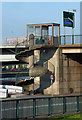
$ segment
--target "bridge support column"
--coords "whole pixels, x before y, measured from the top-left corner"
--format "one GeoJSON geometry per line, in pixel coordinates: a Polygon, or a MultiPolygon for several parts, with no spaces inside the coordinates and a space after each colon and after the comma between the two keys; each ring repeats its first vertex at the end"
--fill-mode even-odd
{"type": "MultiPolygon", "coordinates": [[[[29,77],[32,77],[32,72],[33,72],[32,68],[34,67],[34,52],[32,52],[32,53],[29,57],[29,77]]],[[[29,49],[31,49],[34,44],[34,35],[32,33],[29,37],[29,49]]],[[[31,90],[34,91],[34,85],[32,83],[30,86],[30,92],[31,90]]]]}
{"type": "MultiPolygon", "coordinates": [[[[32,69],[34,66],[34,53],[30,56],[29,57],[29,75],[31,78],[32,69]]],[[[34,36],[35,35],[31,34],[29,36],[29,49],[31,49],[31,48],[34,44],[34,36]]]]}
{"type": "MultiPolygon", "coordinates": [[[[41,61],[40,60],[40,50],[34,50],[34,63],[41,61]]],[[[40,76],[38,76],[34,78],[34,90],[38,89],[40,86],[40,76]]]]}

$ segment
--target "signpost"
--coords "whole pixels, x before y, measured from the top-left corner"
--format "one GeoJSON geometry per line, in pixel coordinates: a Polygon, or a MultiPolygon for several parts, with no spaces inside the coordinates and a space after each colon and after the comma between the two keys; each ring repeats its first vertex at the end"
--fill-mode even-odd
{"type": "Polygon", "coordinates": [[[74,26],[75,28],[74,21],[75,21],[74,18],[74,13],[72,12],[63,11],[63,20],[64,32],[64,45],[65,43],[65,27],[72,27],[72,44],[74,44],[74,26]]]}
{"type": "Polygon", "coordinates": [[[52,88],[52,98],[53,96],[53,85],[54,75],[52,73],[50,76],[52,88]]]}
{"type": "Polygon", "coordinates": [[[66,28],[67,25],[67,27],[71,27],[74,28],[74,13],[70,12],[63,11],[63,24],[66,28]]]}

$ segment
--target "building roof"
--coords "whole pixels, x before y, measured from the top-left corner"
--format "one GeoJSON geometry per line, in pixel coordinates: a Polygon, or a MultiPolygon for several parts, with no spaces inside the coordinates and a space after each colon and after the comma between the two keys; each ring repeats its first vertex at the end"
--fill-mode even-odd
{"type": "Polygon", "coordinates": [[[27,26],[53,26],[51,25],[55,26],[59,26],[61,24],[55,23],[43,23],[41,24],[27,24],[27,26]]]}

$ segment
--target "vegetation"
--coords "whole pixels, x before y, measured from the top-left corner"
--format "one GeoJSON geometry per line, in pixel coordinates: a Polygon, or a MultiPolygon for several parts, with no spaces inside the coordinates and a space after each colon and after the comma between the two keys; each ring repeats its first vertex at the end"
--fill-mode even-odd
{"type": "MultiPolygon", "coordinates": [[[[51,118],[52,117],[48,118],[40,118],[30,119],[31,120],[82,120],[82,114],[72,114],[70,115],[66,115],[53,117],[51,118]]],[[[29,120],[29,119],[28,119],[28,120],[29,120]]]]}
{"type": "Polygon", "coordinates": [[[82,120],[82,114],[71,114],[73,115],[70,115],[60,116],[49,120],[82,120]]]}

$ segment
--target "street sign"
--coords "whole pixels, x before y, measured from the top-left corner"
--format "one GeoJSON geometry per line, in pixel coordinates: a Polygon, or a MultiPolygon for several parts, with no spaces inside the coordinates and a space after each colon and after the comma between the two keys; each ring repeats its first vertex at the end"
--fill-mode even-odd
{"type": "Polygon", "coordinates": [[[50,76],[51,81],[52,80],[54,80],[54,75],[52,73],[50,76]]]}
{"type": "Polygon", "coordinates": [[[63,11],[63,25],[69,27],[73,27],[74,29],[74,13],[70,12],[63,11]]]}

